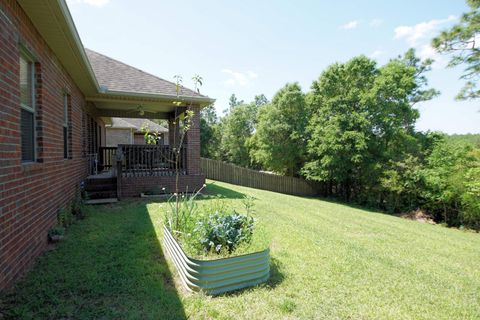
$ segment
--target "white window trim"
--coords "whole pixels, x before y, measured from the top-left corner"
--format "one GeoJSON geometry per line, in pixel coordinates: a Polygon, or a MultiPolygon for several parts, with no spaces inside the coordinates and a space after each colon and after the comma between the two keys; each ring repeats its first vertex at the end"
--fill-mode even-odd
{"type": "Polygon", "coordinates": [[[70,141],[69,140],[69,122],[68,124],[69,116],[68,108],[69,106],[69,93],[65,92],[63,94],[63,107],[64,111],[63,118],[63,128],[66,129],[66,136],[64,137],[67,141],[64,141],[64,148],[66,145],[66,158],[65,155],[65,149],[64,152],[64,159],[70,159],[70,154],[69,145],[70,141]]]}
{"type": "Polygon", "coordinates": [[[29,52],[22,48],[20,51],[20,59],[23,59],[29,63],[31,70],[31,99],[33,105],[29,106],[21,102],[20,104],[21,108],[32,113],[33,113],[33,159],[29,160],[23,160],[22,158],[22,163],[32,163],[38,161],[37,150],[38,149],[37,142],[37,130],[36,115],[37,117],[36,108],[36,104],[35,97],[36,93],[35,78],[35,61],[29,52]]]}

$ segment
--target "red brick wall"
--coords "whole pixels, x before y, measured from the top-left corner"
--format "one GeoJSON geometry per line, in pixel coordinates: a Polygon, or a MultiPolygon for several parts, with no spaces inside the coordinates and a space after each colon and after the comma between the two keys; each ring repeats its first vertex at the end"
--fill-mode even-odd
{"type": "Polygon", "coordinates": [[[200,162],[200,113],[200,106],[190,106],[186,108],[194,113],[191,119],[191,124],[190,129],[186,132],[186,136],[187,156],[187,173],[190,175],[197,175],[201,173],[200,162]]]}
{"type": "Polygon", "coordinates": [[[87,174],[86,161],[82,154],[84,149],[82,122],[85,104],[83,95],[75,85],[19,5],[14,0],[0,0],[0,290],[8,288],[20,274],[32,264],[34,260],[46,247],[48,229],[56,223],[56,215],[59,208],[70,202],[80,182],[87,174]],[[26,165],[21,163],[20,130],[19,64],[20,44],[33,54],[36,60],[37,78],[36,106],[37,112],[37,151],[38,162],[26,165]],[[62,124],[63,110],[63,94],[66,90],[71,96],[71,159],[64,160],[62,124]]]}

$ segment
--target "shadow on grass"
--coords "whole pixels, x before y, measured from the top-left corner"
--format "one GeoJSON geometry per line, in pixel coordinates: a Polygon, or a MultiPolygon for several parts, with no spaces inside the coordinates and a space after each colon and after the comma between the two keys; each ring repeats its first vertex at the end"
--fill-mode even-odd
{"type": "Polygon", "coordinates": [[[267,287],[271,288],[272,289],[276,288],[279,284],[283,282],[284,278],[284,276],[282,272],[282,268],[281,261],[273,257],[271,257],[270,268],[270,277],[266,283],[267,287]]]}
{"type": "Polygon", "coordinates": [[[182,303],[173,284],[173,280],[160,245],[146,206],[136,203],[123,206],[92,208],[88,218],[73,225],[67,233],[67,239],[54,250],[41,257],[33,270],[20,281],[12,292],[0,298],[3,319],[182,319],[186,318],[182,303]]]}
{"type": "Polygon", "coordinates": [[[214,183],[208,183],[206,188],[204,194],[214,196],[219,195],[225,198],[232,199],[241,199],[245,198],[245,194],[236,191],[222,186],[220,186],[214,183]]]}

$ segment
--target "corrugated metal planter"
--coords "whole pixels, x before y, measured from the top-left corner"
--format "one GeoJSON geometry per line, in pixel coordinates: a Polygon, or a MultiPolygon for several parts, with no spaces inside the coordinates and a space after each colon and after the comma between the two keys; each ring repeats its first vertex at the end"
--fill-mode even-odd
{"type": "Polygon", "coordinates": [[[208,294],[215,295],[259,284],[266,281],[269,277],[270,273],[270,262],[269,249],[255,253],[227,258],[214,260],[199,260],[188,257],[168,229],[164,226],[164,238],[165,246],[177,269],[181,279],[187,290],[196,292],[202,290],[208,294]]]}

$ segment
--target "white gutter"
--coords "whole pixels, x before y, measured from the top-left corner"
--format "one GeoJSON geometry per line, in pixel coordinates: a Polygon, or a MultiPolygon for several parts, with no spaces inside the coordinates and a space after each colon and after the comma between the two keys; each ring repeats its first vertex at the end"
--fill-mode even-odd
{"type": "Polygon", "coordinates": [[[135,92],[115,91],[106,89],[102,94],[120,96],[124,97],[145,98],[162,99],[160,100],[176,101],[180,100],[181,101],[193,102],[206,103],[212,103],[216,101],[216,100],[206,96],[190,96],[180,95],[178,96],[174,95],[162,94],[158,94],[143,92],[135,92]]]}

